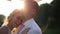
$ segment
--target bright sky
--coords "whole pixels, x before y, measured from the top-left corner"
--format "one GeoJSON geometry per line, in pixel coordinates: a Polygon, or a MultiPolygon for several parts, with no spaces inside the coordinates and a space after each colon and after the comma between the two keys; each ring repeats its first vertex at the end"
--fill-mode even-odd
{"type": "Polygon", "coordinates": [[[37,3],[40,5],[46,3],[50,4],[53,0],[42,0],[37,3]]]}
{"type": "MultiPolygon", "coordinates": [[[[22,1],[19,2],[19,0],[12,0],[12,2],[11,2],[4,0],[0,0],[0,14],[5,14],[3,15],[8,16],[14,9],[19,8],[20,9],[24,7],[24,5],[22,1]]],[[[52,0],[42,0],[38,2],[39,5],[45,3],[51,3],[52,0]]]]}
{"type": "Polygon", "coordinates": [[[0,14],[5,14],[3,15],[8,16],[14,9],[19,8],[19,9],[24,7],[24,5],[22,1],[18,2],[20,1],[13,0],[12,2],[7,1],[3,1],[3,0],[2,1],[0,0],[0,14]]]}

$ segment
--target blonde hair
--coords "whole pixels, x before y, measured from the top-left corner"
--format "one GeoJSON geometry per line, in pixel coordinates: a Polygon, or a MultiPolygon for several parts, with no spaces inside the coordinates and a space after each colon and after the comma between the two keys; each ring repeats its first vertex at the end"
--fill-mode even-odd
{"type": "Polygon", "coordinates": [[[12,17],[19,13],[19,9],[18,11],[17,9],[13,11],[8,17],[8,21],[9,23],[12,19],[12,17]]]}
{"type": "Polygon", "coordinates": [[[13,11],[8,17],[8,22],[10,22],[15,15],[18,14],[20,14],[18,17],[17,15],[17,19],[21,19],[22,23],[24,21],[25,17],[22,13],[21,15],[20,13],[20,11],[23,11],[21,10],[16,9],[16,10],[13,11]]]}

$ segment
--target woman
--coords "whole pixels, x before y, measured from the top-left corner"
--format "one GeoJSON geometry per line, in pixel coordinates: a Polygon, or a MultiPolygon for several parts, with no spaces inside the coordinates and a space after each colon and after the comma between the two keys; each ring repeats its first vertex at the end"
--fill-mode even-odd
{"type": "MultiPolygon", "coordinates": [[[[22,27],[25,25],[22,25],[23,20],[22,19],[20,16],[20,15],[19,11],[21,10],[14,10],[10,15],[8,18],[8,22],[7,26],[4,26],[0,28],[0,34],[11,34],[11,30],[12,32],[13,28],[17,28],[17,30],[19,26],[22,27]]],[[[29,28],[25,30],[21,33],[23,34],[27,34],[27,32],[31,29],[29,28]]]]}

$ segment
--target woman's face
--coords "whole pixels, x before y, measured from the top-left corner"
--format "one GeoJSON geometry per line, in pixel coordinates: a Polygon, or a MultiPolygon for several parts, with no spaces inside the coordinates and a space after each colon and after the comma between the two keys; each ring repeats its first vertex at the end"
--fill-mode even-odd
{"type": "Polygon", "coordinates": [[[19,14],[15,14],[17,15],[14,15],[11,21],[13,26],[13,27],[17,27],[22,24],[22,20],[19,16],[21,15],[19,14]]]}

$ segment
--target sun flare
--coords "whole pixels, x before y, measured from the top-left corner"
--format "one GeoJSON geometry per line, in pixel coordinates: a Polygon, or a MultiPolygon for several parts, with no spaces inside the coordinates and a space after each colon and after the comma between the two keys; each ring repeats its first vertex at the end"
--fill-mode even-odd
{"type": "Polygon", "coordinates": [[[24,2],[19,0],[13,0],[10,2],[6,0],[7,1],[2,1],[0,0],[0,14],[4,14],[6,17],[9,16],[9,15],[13,10],[18,9],[23,9],[24,7],[24,2]]]}
{"type": "Polygon", "coordinates": [[[18,9],[20,9],[24,8],[24,2],[19,0],[12,0],[12,4],[18,9]]]}

